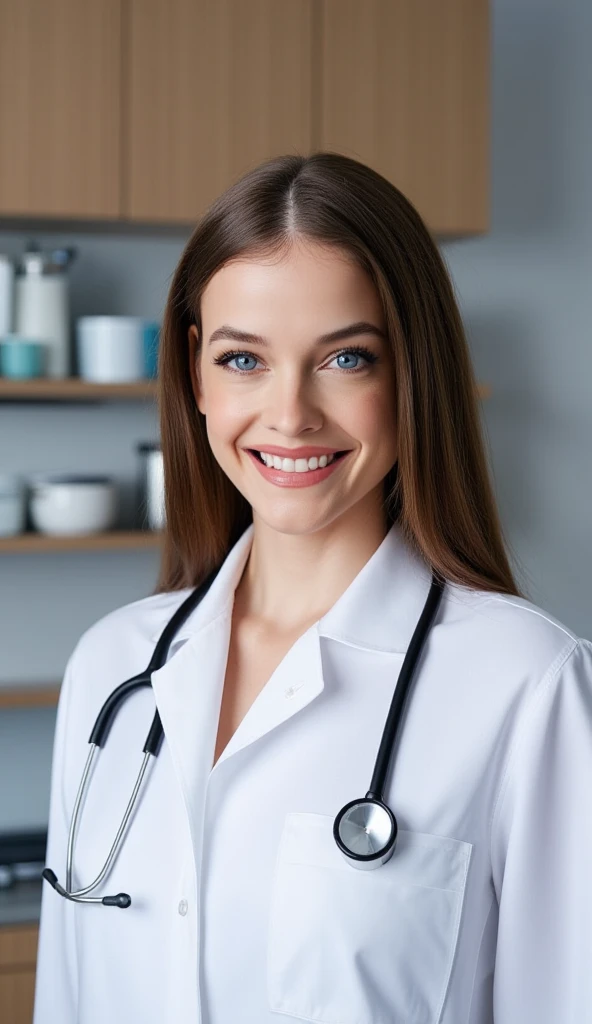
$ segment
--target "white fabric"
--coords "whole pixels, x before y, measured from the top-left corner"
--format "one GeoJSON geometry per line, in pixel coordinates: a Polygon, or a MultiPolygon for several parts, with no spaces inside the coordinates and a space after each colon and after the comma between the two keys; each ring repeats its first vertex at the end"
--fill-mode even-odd
{"type": "MultiPolygon", "coordinates": [[[[338,1024],[582,1024],[592,1017],[592,644],[526,600],[448,586],[420,661],[386,797],[400,828],[396,850],[387,864],[373,871],[358,871],[345,862],[332,837],[333,820],[342,805],[368,791],[383,726],[406,649],[429,591],[430,570],[395,526],[331,610],[298,639],[263,688],[213,770],[213,755],[228,649],[234,592],[251,547],[252,525],[232,549],[209,592],[176,637],[167,664],[153,675],[153,688],[134,695],[121,710],[95,766],[75,854],[75,887],[89,884],[101,869],[135,780],[156,700],[166,735],[103,893],[130,892],[129,910],[69,903],[44,883],[34,1024],[263,1024],[291,1019],[338,1024]]],[[[67,831],[94,721],[102,702],[121,681],[145,668],[164,624],[189,591],[152,596],[110,613],[84,634],[69,661],[60,698],[54,753],[47,863],[64,883],[67,831]]]]}

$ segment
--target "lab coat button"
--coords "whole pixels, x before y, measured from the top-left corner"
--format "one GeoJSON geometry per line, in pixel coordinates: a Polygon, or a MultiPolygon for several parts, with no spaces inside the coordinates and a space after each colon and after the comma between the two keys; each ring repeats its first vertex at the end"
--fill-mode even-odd
{"type": "Polygon", "coordinates": [[[182,916],[186,916],[188,909],[188,904],[186,900],[182,899],[178,905],[178,913],[182,916]]]}

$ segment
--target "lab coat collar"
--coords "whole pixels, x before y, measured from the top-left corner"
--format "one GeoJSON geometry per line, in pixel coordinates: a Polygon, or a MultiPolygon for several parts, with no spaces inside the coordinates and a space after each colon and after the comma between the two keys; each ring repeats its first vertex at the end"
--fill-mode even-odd
{"type": "Polygon", "coordinates": [[[330,611],[302,634],[286,654],[255,699],[213,768],[212,767],[231,633],[234,592],[248,558],[254,530],[252,523],[232,548],[205,597],[181,628],[164,666],[152,674],[153,691],[176,773],[183,793],[196,856],[200,851],[202,811],[209,778],[232,756],[257,741],[303,709],[324,691],[320,637],[324,637],[356,647],[399,655],[406,650],[430,590],[430,570],[405,541],[398,526],[393,526],[377,549],[330,611]]]}
{"type": "MultiPolygon", "coordinates": [[[[352,646],[390,653],[402,653],[406,651],[429,592],[431,577],[430,568],[419,552],[405,537],[399,524],[395,523],[390,528],[384,539],[348,587],[316,625],[317,634],[352,646]]],[[[177,633],[171,646],[170,653],[171,658],[180,644],[190,639],[224,613],[230,613],[234,599],[234,593],[244,570],[252,545],[254,526],[250,524],[229,552],[208,592],[177,633]]],[[[160,632],[156,632],[151,639],[156,642],[160,632]]]]}

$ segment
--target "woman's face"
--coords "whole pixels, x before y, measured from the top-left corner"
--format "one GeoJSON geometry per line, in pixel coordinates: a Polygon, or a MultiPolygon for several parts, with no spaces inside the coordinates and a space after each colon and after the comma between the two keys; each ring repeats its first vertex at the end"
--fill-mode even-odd
{"type": "Polygon", "coordinates": [[[283,533],[308,534],[324,528],[346,513],[382,515],[382,481],[396,460],[394,373],[379,296],[371,279],[339,249],[299,239],[280,260],[249,258],[226,265],[214,275],[204,290],[201,305],[203,344],[197,358],[197,328],[190,328],[190,354],[194,392],[199,410],[205,416],[209,442],[218,464],[253,508],[254,519],[260,517],[269,527],[283,533]],[[308,447],[348,452],[326,469],[304,470],[308,447]],[[251,451],[275,454],[275,448],[285,449],[276,458],[293,458],[294,465],[282,462],[282,468],[268,470],[251,451]],[[347,346],[368,348],[368,354],[343,351],[347,346]]]}

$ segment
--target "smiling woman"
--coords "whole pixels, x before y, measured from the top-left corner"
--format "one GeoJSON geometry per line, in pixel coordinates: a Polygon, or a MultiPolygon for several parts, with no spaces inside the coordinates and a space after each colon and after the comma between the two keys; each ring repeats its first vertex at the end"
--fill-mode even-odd
{"type": "Polygon", "coordinates": [[[214,203],[188,242],[170,288],[160,349],[160,411],[167,508],[164,560],[157,592],[107,615],[83,635],[69,660],[58,706],[34,1024],[237,1024],[402,1022],[419,1024],[581,1024],[592,1019],[592,979],[584,957],[592,945],[592,809],[592,645],[519,594],[506,556],[480,431],[475,382],[451,283],[436,246],[418,215],[399,191],[367,167],[335,154],[277,158],[253,170],[214,203]],[[109,744],[95,773],[90,763],[109,730],[109,744]],[[140,745],[154,716],[136,784],[140,745]],[[133,696],[112,720],[120,695],[133,696]],[[133,796],[126,810],[121,794],[128,783],[133,796]]]}

